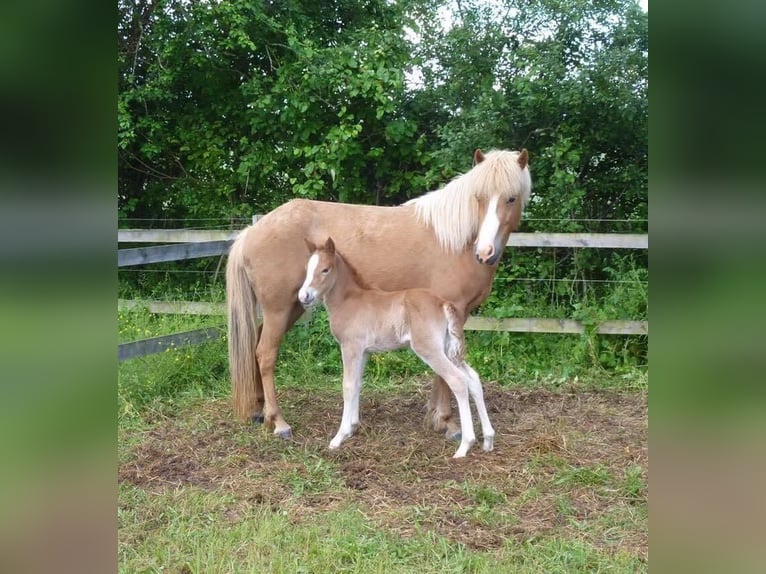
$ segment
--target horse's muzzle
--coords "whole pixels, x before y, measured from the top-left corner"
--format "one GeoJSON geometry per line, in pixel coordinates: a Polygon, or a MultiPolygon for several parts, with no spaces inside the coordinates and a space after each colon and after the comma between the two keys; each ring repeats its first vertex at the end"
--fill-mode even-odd
{"type": "Polygon", "coordinates": [[[500,255],[499,252],[495,251],[488,257],[483,256],[476,252],[475,253],[475,257],[477,261],[481,264],[491,265],[495,264],[498,260],[500,255]]]}
{"type": "Polygon", "coordinates": [[[496,236],[493,242],[486,246],[480,248],[477,244],[474,248],[474,255],[476,259],[480,264],[493,265],[497,262],[502,254],[504,245],[500,236],[496,236]]]}

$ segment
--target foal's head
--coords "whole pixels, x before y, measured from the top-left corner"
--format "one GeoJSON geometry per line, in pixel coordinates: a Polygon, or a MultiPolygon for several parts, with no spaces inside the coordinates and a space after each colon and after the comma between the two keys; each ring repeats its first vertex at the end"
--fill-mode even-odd
{"type": "Polygon", "coordinates": [[[316,245],[307,239],[304,240],[311,254],[307,266],[306,276],[298,294],[299,301],[305,307],[311,307],[323,298],[325,294],[331,290],[336,280],[336,253],[335,244],[329,236],[323,245],[316,245]]]}

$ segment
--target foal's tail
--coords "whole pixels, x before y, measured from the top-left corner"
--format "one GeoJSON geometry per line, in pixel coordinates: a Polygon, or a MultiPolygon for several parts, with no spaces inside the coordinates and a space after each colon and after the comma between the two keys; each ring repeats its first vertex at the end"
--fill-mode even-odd
{"type": "Polygon", "coordinates": [[[452,303],[448,302],[444,302],[442,306],[447,322],[447,333],[446,354],[451,361],[456,364],[460,364],[463,360],[465,353],[465,344],[463,328],[464,323],[464,319],[462,315],[452,303]]]}
{"type": "Polygon", "coordinates": [[[254,414],[256,407],[256,395],[255,391],[256,379],[260,374],[255,351],[258,341],[258,329],[256,311],[256,298],[245,269],[243,253],[246,230],[240,233],[230,249],[226,270],[227,309],[228,315],[228,345],[234,416],[242,420],[247,420],[254,414]]]}

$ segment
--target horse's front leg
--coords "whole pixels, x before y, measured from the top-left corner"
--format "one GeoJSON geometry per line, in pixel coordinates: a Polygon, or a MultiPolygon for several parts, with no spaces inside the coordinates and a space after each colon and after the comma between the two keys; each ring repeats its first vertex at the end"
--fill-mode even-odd
{"type": "Polygon", "coordinates": [[[343,369],[343,394],[344,404],[342,418],[339,430],[328,446],[332,450],[337,449],[343,441],[352,436],[359,424],[359,398],[361,390],[362,378],[367,356],[364,350],[351,345],[343,345],[342,349],[343,369]]]}
{"type": "Polygon", "coordinates": [[[451,398],[451,393],[448,386],[442,377],[437,374],[433,379],[431,391],[431,395],[427,404],[427,408],[426,423],[438,432],[445,431],[445,436],[450,440],[460,441],[462,437],[460,427],[452,413],[451,398]]]}

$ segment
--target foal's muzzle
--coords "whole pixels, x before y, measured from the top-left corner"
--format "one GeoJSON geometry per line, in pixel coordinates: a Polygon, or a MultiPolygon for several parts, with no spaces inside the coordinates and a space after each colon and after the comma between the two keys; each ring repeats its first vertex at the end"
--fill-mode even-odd
{"type": "Polygon", "coordinates": [[[305,309],[313,306],[317,303],[316,295],[306,290],[300,290],[298,294],[298,299],[305,309]]]}

